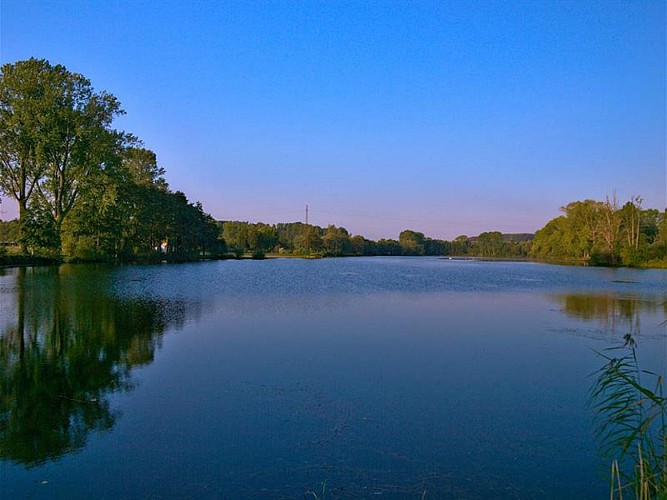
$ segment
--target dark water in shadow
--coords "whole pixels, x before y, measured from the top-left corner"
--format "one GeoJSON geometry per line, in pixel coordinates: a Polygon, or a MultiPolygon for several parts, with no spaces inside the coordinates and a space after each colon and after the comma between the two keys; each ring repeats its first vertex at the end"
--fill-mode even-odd
{"type": "Polygon", "coordinates": [[[595,351],[617,345],[628,331],[636,335],[642,367],[666,374],[667,272],[578,268],[532,264],[377,258],[373,259],[286,260],[119,267],[95,266],[0,270],[0,497],[88,497],[301,498],[309,489],[320,493],[326,481],[326,498],[420,498],[425,490],[427,498],[597,498],[607,494],[607,463],[599,457],[586,402],[592,374],[602,363],[595,351]]]}

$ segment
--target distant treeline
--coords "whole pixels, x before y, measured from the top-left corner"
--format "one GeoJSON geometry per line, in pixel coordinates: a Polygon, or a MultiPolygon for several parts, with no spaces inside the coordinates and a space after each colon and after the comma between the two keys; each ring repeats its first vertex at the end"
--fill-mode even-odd
{"type": "MultiPolygon", "coordinates": [[[[270,224],[233,221],[210,221],[204,226],[205,232],[198,234],[183,227],[180,234],[192,234],[191,239],[186,240],[187,246],[181,244],[182,239],[160,239],[158,234],[167,235],[160,220],[162,212],[156,212],[154,225],[144,225],[144,233],[148,239],[144,246],[138,245],[119,256],[112,232],[91,232],[87,235],[77,238],[67,235],[74,243],[74,252],[63,255],[66,260],[97,261],[152,259],[189,259],[251,256],[259,259],[269,254],[315,257],[356,256],[473,256],[497,258],[523,258],[529,256],[533,234],[509,235],[498,232],[485,232],[476,237],[459,236],[453,241],[440,240],[427,237],[421,232],[405,230],[400,233],[398,240],[390,239],[371,240],[359,235],[353,236],[344,228],[331,225],[326,228],[299,222],[270,224]]],[[[19,220],[0,222],[0,254],[19,240],[19,220]]],[[[197,204],[195,216],[200,212],[197,204]]]]}
{"type": "Polygon", "coordinates": [[[462,235],[451,241],[435,239],[426,236],[421,232],[406,229],[400,233],[398,240],[390,239],[370,240],[361,235],[352,235],[344,228],[330,225],[326,228],[297,222],[291,223],[268,224],[233,221],[222,222],[222,238],[228,250],[238,254],[249,253],[256,255],[263,255],[267,253],[327,256],[445,256],[449,255],[495,257],[527,257],[533,235],[529,234],[513,235],[504,235],[499,232],[486,232],[472,238],[462,235]]]}

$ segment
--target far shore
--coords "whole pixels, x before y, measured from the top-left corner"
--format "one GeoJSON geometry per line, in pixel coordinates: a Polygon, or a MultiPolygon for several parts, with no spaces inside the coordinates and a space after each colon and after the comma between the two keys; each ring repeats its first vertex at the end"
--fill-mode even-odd
{"type": "MultiPolygon", "coordinates": [[[[26,255],[0,255],[0,268],[51,266],[63,264],[92,264],[97,263],[134,265],[135,264],[177,263],[194,262],[202,262],[216,260],[262,260],[285,259],[300,259],[309,260],[335,258],[348,258],[363,257],[358,255],[346,255],[333,257],[314,254],[308,255],[300,255],[270,252],[260,256],[254,255],[248,253],[241,255],[228,254],[202,257],[195,259],[182,259],[178,260],[164,259],[139,259],[127,261],[83,261],[67,262],[61,259],[26,255]]],[[[667,269],[667,261],[652,261],[636,267],[599,265],[590,264],[582,260],[566,259],[540,259],[525,257],[491,257],[459,255],[457,256],[408,256],[412,258],[435,257],[440,260],[459,261],[500,262],[531,262],[545,264],[587,267],[605,267],[643,269],[667,269]]],[[[367,257],[406,257],[404,256],[391,256],[376,255],[367,257]]]]}

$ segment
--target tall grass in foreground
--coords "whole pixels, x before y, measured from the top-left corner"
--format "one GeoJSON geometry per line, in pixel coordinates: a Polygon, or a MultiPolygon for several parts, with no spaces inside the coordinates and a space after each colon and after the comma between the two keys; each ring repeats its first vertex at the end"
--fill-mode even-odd
{"type": "Polygon", "coordinates": [[[632,335],[626,334],[624,345],[605,350],[609,354],[597,353],[606,360],[603,367],[595,373],[596,379],[590,394],[590,403],[596,412],[596,433],[600,441],[603,454],[612,460],[611,471],[610,498],[622,500],[624,496],[641,500],[658,499],[667,499],[667,400],[663,393],[663,376],[639,368],[636,343],[632,335]]]}

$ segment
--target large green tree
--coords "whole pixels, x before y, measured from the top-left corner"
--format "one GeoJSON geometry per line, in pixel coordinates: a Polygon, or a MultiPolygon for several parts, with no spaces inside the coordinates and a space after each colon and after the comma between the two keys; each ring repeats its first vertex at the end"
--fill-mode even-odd
{"type": "Polygon", "coordinates": [[[399,242],[405,255],[424,255],[425,251],[424,249],[425,239],[425,234],[411,230],[404,230],[399,235],[399,242]]]}
{"type": "Polygon", "coordinates": [[[122,146],[122,135],[110,129],[113,118],[122,112],[119,103],[115,97],[105,92],[95,93],[89,81],[80,74],[70,73],[60,66],[55,79],[53,92],[57,94],[56,104],[50,106],[42,137],[38,144],[39,159],[44,168],[44,177],[37,185],[38,201],[44,206],[54,226],[56,234],[60,232],[63,222],[80,199],[86,195],[88,190],[95,187],[95,181],[99,179],[99,175],[114,168],[120,160],[119,154],[122,146]]]}
{"type": "Polygon", "coordinates": [[[619,242],[622,222],[618,204],[616,193],[611,196],[607,196],[604,202],[600,204],[599,217],[598,233],[603,243],[604,252],[609,263],[613,265],[618,264],[619,252],[619,242]]]}
{"type": "Polygon", "coordinates": [[[603,203],[593,200],[571,202],[560,210],[565,214],[565,225],[563,235],[565,240],[564,244],[567,254],[572,257],[587,260],[591,258],[595,251],[600,237],[600,222],[602,207],[603,203]]]}
{"type": "Polygon", "coordinates": [[[38,158],[39,144],[49,108],[53,106],[53,93],[48,90],[53,87],[53,68],[44,60],[30,59],[12,64],[5,64],[0,69],[0,191],[17,201],[19,212],[19,238],[24,249],[26,248],[24,229],[27,216],[27,205],[44,170],[44,164],[38,158]]]}
{"type": "Polygon", "coordinates": [[[322,244],[324,252],[328,255],[335,256],[347,255],[352,253],[352,245],[348,231],[344,228],[333,225],[329,225],[322,236],[322,244]]]}
{"type": "Polygon", "coordinates": [[[487,257],[499,257],[504,255],[504,242],[502,233],[498,231],[493,231],[491,232],[484,232],[479,235],[477,240],[479,256],[487,257]]]}
{"type": "MultiPolygon", "coordinates": [[[[98,174],[114,168],[117,163],[124,136],[110,128],[114,117],[122,113],[118,100],[111,94],[94,90],[89,80],[79,74],[70,72],[63,65],[51,65],[47,60],[32,59],[4,65],[0,77],[0,177],[0,189],[18,202],[20,226],[24,227],[28,214],[29,203],[36,205],[33,220],[40,225],[48,225],[55,236],[54,244],[59,247],[60,231],[64,222],[79,201],[99,179],[98,174]]],[[[21,236],[25,248],[25,238],[21,236]]]]}

